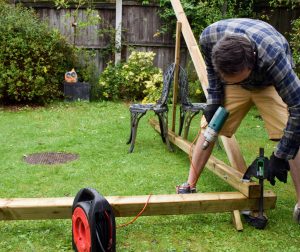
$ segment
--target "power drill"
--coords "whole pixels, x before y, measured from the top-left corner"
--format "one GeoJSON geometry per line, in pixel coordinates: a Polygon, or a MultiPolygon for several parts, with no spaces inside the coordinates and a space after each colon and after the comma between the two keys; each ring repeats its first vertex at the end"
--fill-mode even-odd
{"type": "Polygon", "coordinates": [[[229,113],[225,108],[220,106],[215,113],[207,127],[207,128],[204,133],[205,141],[202,146],[202,148],[203,150],[207,149],[210,143],[215,141],[220,131],[229,115],[229,113]]]}

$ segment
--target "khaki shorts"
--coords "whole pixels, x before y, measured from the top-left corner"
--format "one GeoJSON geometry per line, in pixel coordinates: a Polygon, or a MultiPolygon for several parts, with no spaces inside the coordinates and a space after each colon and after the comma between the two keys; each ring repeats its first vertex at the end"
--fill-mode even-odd
{"type": "MultiPolygon", "coordinates": [[[[258,108],[259,112],[265,123],[266,128],[270,139],[277,140],[281,138],[283,134],[283,130],[286,126],[288,118],[288,113],[287,106],[282,100],[273,86],[269,86],[263,89],[252,91],[247,90],[237,85],[226,85],[225,88],[225,102],[224,106],[230,113],[230,114],[221,131],[220,134],[225,136],[230,137],[234,134],[241,123],[242,120],[253,105],[254,105],[258,108]]],[[[201,128],[203,129],[207,127],[207,123],[203,115],[201,122],[201,128]]]]}

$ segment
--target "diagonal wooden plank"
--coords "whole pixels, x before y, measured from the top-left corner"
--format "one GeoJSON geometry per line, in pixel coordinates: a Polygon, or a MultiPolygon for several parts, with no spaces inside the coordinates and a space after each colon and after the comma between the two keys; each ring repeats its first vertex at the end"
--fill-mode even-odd
{"type": "MultiPolygon", "coordinates": [[[[121,217],[136,216],[150,199],[142,216],[167,215],[173,215],[220,212],[231,212],[235,210],[258,210],[258,198],[249,199],[239,192],[220,192],[218,193],[201,193],[182,195],[183,194],[156,195],[152,195],[149,200],[149,195],[133,196],[110,196],[106,198],[112,207],[116,217],[121,217]]],[[[0,220],[27,220],[50,219],[60,219],[71,218],[71,210],[74,198],[70,197],[62,198],[22,198],[0,199],[0,220]]],[[[276,195],[271,191],[266,191],[264,196],[264,209],[271,209],[275,207],[276,199],[276,195]]]]}
{"type": "Polygon", "coordinates": [[[229,161],[232,167],[244,174],[246,172],[247,168],[246,162],[245,161],[242,155],[240,148],[236,139],[234,135],[230,138],[228,138],[224,136],[220,136],[224,146],[225,151],[227,155],[229,161]]]}
{"type": "Polygon", "coordinates": [[[196,40],[193,33],[183,9],[181,4],[179,0],[171,0],[171,3],[176,16],[178,21],[181,22],[182,26],[182,33],[191,56],[196,71],[199,79],[203,88],[203,90],[207,97],[208,78],[207,80],[206,66],[202,56],[196,40]]]}
{"type": "MultiPolygon", "coordinates": [[[[212,155],[207,162],[206,167],[213,172],[222,179],[246,196],[250,198],[255,198],[260,196],[260,187],[258,183],[252,182],[242,182],[243,173],[229,166],[220,160],[219,160],[212,155]]],[[[193,151],[190,149],[193,148],[190,142],[177,135],[169,129],[168,134],[169,140],[178,147],[188,154],[193,151]]],[[[155,119],[150,119],[149,122],[152,127],[158,132],[160,132],[160,128],[158,123],[155,119]]]]}

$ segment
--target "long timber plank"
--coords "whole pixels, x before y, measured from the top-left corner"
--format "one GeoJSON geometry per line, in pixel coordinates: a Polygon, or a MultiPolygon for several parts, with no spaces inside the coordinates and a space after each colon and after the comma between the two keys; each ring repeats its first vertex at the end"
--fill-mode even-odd
{"type": "MultiPolygon", "coordinates": [[[[213,172],[218,176],[247,197],[252,198],[256,198],[260,196],[260,187],[258,183],[252,182],[245,182],[241,181],[243,174],[239,171],[229,166],[222,161],[217,159],[212,155],[207,162],[206,167],[213,172]]],[[[192,143],[175,134],[175,133],[170,130],[168,132],[169,140],[178,147],[188,154],[193,151],[191,149],[192,147],[192,143]]],[[[160,133],[160,128],[158,122],[154,119],[150,119],[149,122],[152,127],[158,132],[160,133]]]]}
{"type": "MultiPolygon", "coordinates": [[[[201,193],[181,195],[177,194],[161,195],[121,196],[110,196],[106,198],[112,207],[116,217],[123,217],[136,216],[143,208],[148,200],[148,203],[142,216],[169,215],[177,215],[203,213],[226,212],[231,212],[235,210],[258,210],[258,198],[254,198],[250,199],[239,192],[220,192],[218,193],[201,193]]],[[[62,198],[20,198],[0,199],[0,220],[27,220],[50,219],[62,219],[71,218],[71,211],[74,198],[70,197],[62,198]]],[[[272,191],[266,191],[264,197],[264,209],[271,209],[275,208],[276,196],[272,191]]]]}

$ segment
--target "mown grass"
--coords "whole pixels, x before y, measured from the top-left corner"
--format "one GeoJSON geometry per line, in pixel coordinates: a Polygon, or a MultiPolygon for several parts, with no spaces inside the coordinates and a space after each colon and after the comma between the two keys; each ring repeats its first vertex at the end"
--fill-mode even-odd
{"type": "MultiPolygon", "coordinates": [[[[60,103],[44,108],[0,109],[0,154],[0,172],[0,198],[27,197],[55,197],[74,196],[82,187],[93,187],[105,196],[120,195],[141,195],[174,193],[176,185],[186,180],[189,164],[188,156],[177,148],[171,154],[162,142],[159,136],[146,121],[154,115],[150,112],[140,121],[135,150],[131,155],[127,153],[129,147],[125,143],[129,135],[129,118],[128,105],[121,103],[60,103]],[[29,154],[48,151],[77,153],[81,157],[77,160],[69,163],[57,165],[31,165],[24,162],[23,157],[29,154]]],[[[117,251],[264,251],[299,251],[300,243],[299,225],[292,222],[292,212],[295,202],[294,188],[289,177],[287,184],[278,183],[273,188],[266,182],[266,188],[275,190],[278,197],[276,209],[268,211],[269,223],[265,230],[257,230],[244,223],[244,232],[236,232],[231,222],[231,213],[200,214],[181,216],[163,216],[141,217],[133,224],[126,227],[117,229],[117,251]]],[[[48,220],[44,221],[0,221],[0,251],[72,251],[71,242],[71,220],[48,220]]],[[[275,143],[268,141],[265,130],[255,108],[248,115],[236,135],[248,165],[257,156],[259,147],[264,147],[266,154],[270,155],[275,143]]],[[[198,189],[202,192],[232,191],[233,189],[210,172],[205,170],[198,184],[198,189]]],[[[190,141],[198,134],[199,117],[194,119],[190,134],[190,141]]],[[[227,162],[224,150],[215,149],[214,155],[227,162]]],[[[117,224],[128,222],[132,218],[116,218],[117,224]]]]}

